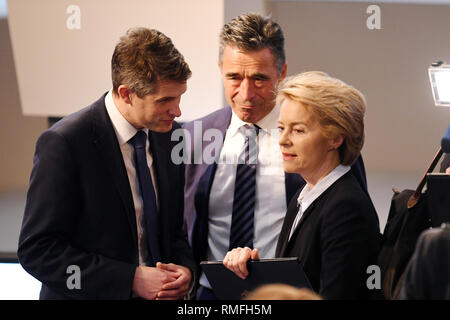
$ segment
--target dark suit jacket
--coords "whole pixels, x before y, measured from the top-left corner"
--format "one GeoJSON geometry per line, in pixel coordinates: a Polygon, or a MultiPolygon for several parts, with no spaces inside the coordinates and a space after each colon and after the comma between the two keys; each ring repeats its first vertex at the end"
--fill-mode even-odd
{"type": "MultiPolygon", "coordinates": [[[[131,297],[134,274],[139,261],[136,219],[131,189],[119,145],[102,97],[92,105],[62,119],[41,135],[37,142],[23,222],[19,240],[18,257],[25,270],[42,282],[41,299],[127,299],[131,297]],[[68,289],[66,282],[69,276],[66,269],[71,265],[77,265],[81,272],[81,289],[68,289]]],[[[183,228],[183,201],[184,167],[173,165],[170,156],[172,145],[170,133],[157,133],[149,131],[149,136],[158,190],[160,214],[159,236],[162,262],[171,262],[189,267],[194,272],[196,267],[183,228]]]]}
{"type": "Polygon", "coordinates": [[[371,201],[366,192],[365,193],[351,172],[349,171],[334,183],[307,208],[297,226],[289,242],[288,239],[291,228],[298,211],[297,200],[301,190],[293,197],[289,205],[285,219],[278,242],[276,252],[276,257],[298,257],[301,262],[314,290],[327,299],[365,299],[370,295],[366,285],[367,278],[371,275],[366,273],[368,265],[376,265],[380,239],[378,218],[371,201]]]}
{"type": "MultiPolygon", "coordinates": [[[[208,129],[214,128],[220,131],[223,139],[230,123],[232,111],[230,106],[218,110],[200,119],[187,123],[183,126],[193,138],[187,148],[190,157],[191,163],[186,165],[185,183],[185,218],[190,239],[196,261],[199,262],[206,259],[208,244],[207,238],[208,236],[209,196],[215,173],[217,167],[216,163],[210,164],[205,163],[195,158],[212,143],[217,141],[199,141],[203,136],[203,132],[208,129]],[[201,152],[193,152],[196,146],[201,152]]],[[[291,173],[285,173],[285,183],[286,203],[288,204],[290,200],[300,187],[304,186],[305,182],[299,175],[291,173]]],[[[367,189],[364,166],[361,156],[352,168],[352,170],[366,190],[367,189]]],[[[224,140],[219,141],[220,146],[220,150],[224,140]]]]}

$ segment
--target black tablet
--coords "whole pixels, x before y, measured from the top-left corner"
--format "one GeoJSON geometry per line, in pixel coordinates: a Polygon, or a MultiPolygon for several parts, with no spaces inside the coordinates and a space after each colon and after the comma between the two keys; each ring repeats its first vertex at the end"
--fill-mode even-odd
{"type": "Polygon", "coordinates": [[[250,260],[248,263],[249,276],[244,280],[240,278],[224,266],[222,261],[202,261],[200,264],[210,283],[217,298],[221,300],[239,300],[246,296],[251,291],[262,285],[272,283],[279,283],[291,285],[300,288],[307,288],[311,289],[310,283],[298,258],[279,258],[275,259],[270,259],[250,260]]]}

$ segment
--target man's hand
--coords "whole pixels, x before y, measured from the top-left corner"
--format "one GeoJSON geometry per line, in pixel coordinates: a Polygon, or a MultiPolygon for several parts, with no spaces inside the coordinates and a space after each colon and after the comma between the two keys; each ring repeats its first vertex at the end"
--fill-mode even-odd
{"type": "Polygon", "coordinates": [[[158,293],[156,299],[159,300],[171,300],[182,299],[189,292],[189,288],[192,277],[191,272],[189,268],[171,263],[165,264],[158,262],[156,266],[158,270],[159,269],[165,272],[168,272],[176,278],[170,282],[166,282],[162,287],[162,290],[158,293]]]}
{"type": "Polygon", "coordinates": [[[259,259],[258,249],[251,249],[247,247],[243,248],[239,247],[228,252],[224,258],[223,263],[226,267],[232,271],[239,277],[244,280],[248,275],[247,262],[250,259],[259,259]]]}
{"type": "Polygon", "coordinates": [[[140,266],[136,268],[135,276],[134,277],[132,290],[134,294],[145,299],[152,300],[156,298],[158,293],[162,290],[163,286],[167,283],[171,283],[177,279],[178,275],[173,272],[162,270],[158,268],[144,266],[140,266]]]}

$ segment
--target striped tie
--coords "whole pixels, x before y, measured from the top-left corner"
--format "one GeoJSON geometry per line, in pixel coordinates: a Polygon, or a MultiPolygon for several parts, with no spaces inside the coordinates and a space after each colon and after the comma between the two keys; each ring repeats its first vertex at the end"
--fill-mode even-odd
{"type": "Polygon", "coordinates": [[[258,151],[257,142],[257,136],[259,132],[259,127],[246,124],[240,128],[245,137],[245,143],[242,151],[238,159],[233,205],[232,219],[230,235],[230,243],[229,248],[230,250],[237,247],[248,247],[253,248],[254,228],[254,213],[255,201],[256,179],[256,167],[258,151]]]}

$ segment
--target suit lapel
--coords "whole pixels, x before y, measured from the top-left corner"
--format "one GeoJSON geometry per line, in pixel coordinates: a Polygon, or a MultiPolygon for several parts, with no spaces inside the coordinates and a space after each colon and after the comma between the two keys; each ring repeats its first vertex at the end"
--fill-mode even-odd
{"type": "MultiPolygon", "coordinates": [[[[285,243],[283,247],[283,252],[281,253],[285,254],[286,251],[290,244],[296,241],[296,238],[302,227],[314,211],[315,208],[319,206],[319,209],[324,198],[325,200],[327,196],[335,186],[336,182],[335,182],[321,194],[318,198],[314,200],[303,214],[294,231],[290,240],[287,239],[288,235],[289,236],[292,225],[298,210],[296,212],[292,221],[290,221],[289,225],[288,234],[285,240],[285,243]]],[[[341,178],[337,180],[338,181],[342,180],[341,179],[341,178]]]]}
{"type": "Polygon", "coordinates": [[[284,255],[288,241],[288,239],[293,221],[294,221],[298,211],[297,201],[293,198],[297,198],[301,189],[305,186],[305,182],[300,175],[292,173],[285,172],[285,179],[286,201],[288,207],[283,225],[277,245],[276,252],[276,257],[281,257],[284,255]]]}
{"type": "MultiPolygon", "coordinates": [[[[311,212],[313,212],[315,206],[318,199],[315,199],[317,200],[313,202],[302,215],[302,216],[295,229],[293,232],[291,239],[287,242],[289,243],[290,241],[294,241],[295,238],[302,226],[311,214],[311,212]]],[[[291,225],[292,227],[292,224],[291,225]]]]}
{"type": "Polygon", "coordinates": [[[302,215],[302,216],[291,236],[289,240],[289,238],[295,217],[296,217],[298,212],[298,207],[296,211],[295,209],[295,214],[293,214],[289,222],[289,226],[286,231],[284,235],[285,237],[284,241],[280,250],[280,256],[284,256],[292,243],[295,243],[296,241],[297,236],[306,220],[308,219],[313,211],[316,204],[315,200],[302,215]]]}
{"type": "Polygon", "coordinates": [[[296,204],[297,203],[291,202],[290,206],[288,207],[282,229],[280,232],[280,236],[278,242],[276,250],[276,257],[283,257],[285,252],[291,227],[296,216],[298,211],[298,208],[296,204]]]}
{"type": "MultiPolygon", "coordinates": [[[[217,161],[215,161],[209,165],[203,163],[199,165],[198,181],[195,192],[194,197],[195,218],[194,227],[195,232],[192,233],[192,243],[194,256],[197,261],[203,260],[206,258],[207,248],[207,242],[209,218],[209,198],[212,185],[217,167],[217,161]]],[[[225,134],[230,122],[232,113],[230,107],[227,107],[220,110],[209,117],[203,118],[202,135],[202,139],[204,131],[211,128],[218,129],[222,134],[223,139],[222,139],[216,158],[220,157],[220,152],[222,148],[225,134]]],[[[202,144],[202,152],[209,144],[202,144]]]]}
{"type": "Polygon", "coordinates": [[[136,244],[137,244],[137,230],[135,213],[133,199],[128,177],[119,144],[117,140],[115,132],[110,119],[107,113],[106,107],[104,103],[104,96],[94,104],[91,110],[92,112],[94,145],[97,147],[99,156],[103,165],[106,169],[110,178],[111,176],[112,182],[115,186],[122,201],[125,209],[131,233],[136,244]]]}
{"type": "MultiPolygon", "coordinates": [[[[230,123],[232,114],[231,107],[223,108],[223,112],[219,113],[217,117],[209,124],[207,124],[207,128],[203,128],[203,133],[205,129],[214,128],[220,130],[223,138],[218,149],[218,154],[216,154],[216,160],[212,164],[208,165],[205,171],[201,177],[198,184],[198,188],[195,197],[198,198],[197,203],[203,202],[203,210],[200,210],[206,215],[204,216],[209,217],[209,197],[212,185],[217,167],[217,163],[220,156],[221,149],[222,149],[227,129],[230,123]]],[[[204,150],[211,142],[203,146],[202,150],[204,150]]]]}
{"type": "MultiPolygon", "coordinates": [[[[232,110],[231,107],[227,107],[223,109],[223,112],[218,113],[217,117],[214,119],[210,125],[207,125],[208,128],[215,128],[221,131],[224,139],[225,137],[226,131],[230,123],[232,114],[232,110]]],[[[223,139],[222,143],[225,140],[223,139]]]]}

